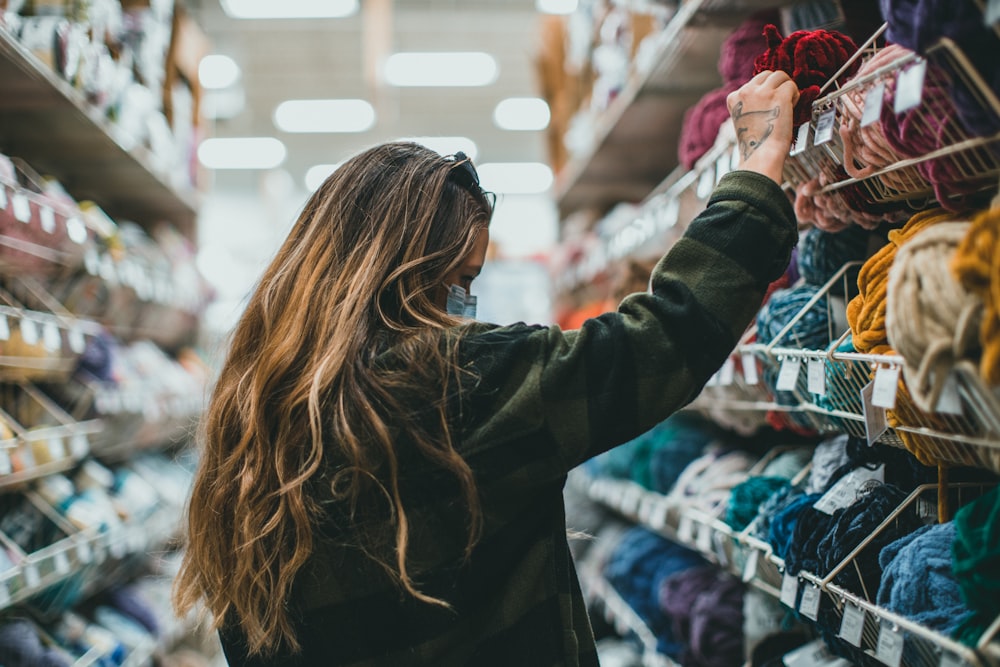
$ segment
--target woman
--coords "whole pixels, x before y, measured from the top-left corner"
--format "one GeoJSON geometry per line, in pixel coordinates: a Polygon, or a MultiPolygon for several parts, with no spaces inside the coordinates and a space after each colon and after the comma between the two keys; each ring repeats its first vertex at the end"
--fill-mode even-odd
{"type": "Polygon", "coordinates": [[[791,109],[798,92],[785,74],[764,72],[729,98],[741,146],[742,169],[722,179],[707,209],[654,270],[650,292],[627,297],[616,312],[587,321],[578,332],[521,324],[504,327],[475,323],[456,315],[471,306],[466,293],[484,261],[492,208],[468,159],[447,159],[411,143],[379,145],[346,162],[313,195],[262,280],[239,323],[205,417],[203,454],[190,502],[188,545],[175,596],[181,613],[203,599],[218,626],[228,660],[234,665],[596,665],[595,645],[566,541],[562,488],[568,471],[586,459],[640,434],[691,400],[724,359],[757,310],[767,284],[783,272],[797,234],[790,204],[777,185],[791,139],[791,109]]]}

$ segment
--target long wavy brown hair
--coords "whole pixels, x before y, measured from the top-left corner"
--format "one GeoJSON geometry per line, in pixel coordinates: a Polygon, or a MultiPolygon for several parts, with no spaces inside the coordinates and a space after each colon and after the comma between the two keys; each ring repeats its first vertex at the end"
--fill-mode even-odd
{"type": "Polygon", "coordinates": [[[288,606],[296,575],[313,552],[320,509],[312,483],[321,478],[330,497],[348,508],[344,515],[360,520],[366,509],[381,504],[388,539],[359,545],[411,595],[430,604],[447,604],[419,592],[408,568],[409,523],[399,488],[399,465],[394,443],[403,438],[422,456],[454,474],[469,508],[467,556],[478,538],[481,520],[477,491],[469,467],[455,449],[448,428],[449,383],[459,380],[454,338],[443,334],[457,322],[439,306],[444,277],[462,263],[491,219],[492,203],[462,169],[462,160],[449,159],[416,144],[400,142],[376,146],[347,161],[313,194],[254,292],[232,336],[229,352],[215,385],[201,429],[202,451],[189,504],[186,551],[174,593],[175,608],[183,614],[203,600],[216,626],[231,625],[242,632],[251,653],[267,655],[282,647],[299,650],[288,606]],[[412,396],[426,396],[433,418],[412,416],[412,396]],[[389,367],[375,361],[389,348],[400,362],[389,367]]]}

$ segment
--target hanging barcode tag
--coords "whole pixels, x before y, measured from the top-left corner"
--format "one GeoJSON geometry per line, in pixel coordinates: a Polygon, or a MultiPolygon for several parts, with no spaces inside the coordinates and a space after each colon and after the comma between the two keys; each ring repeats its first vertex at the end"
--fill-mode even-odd
{"type": "Polygon", "coordinates": [[[657,499],[648,519],[649,525],[656,530],[662,530],[666,525],[666,519],[669,508],[669,502],[664,498],[657,499]]]}
{"type": "Polygon", "coordinates": [[[947,414],[960,416],[963,415],[962,403],[959,391],[957,375],[953,372],[948,372],[943,385],[942,390],[935,407],[935,411],[942,414],[947,414]]]}
{"type": "Polygon", "coordinates": [[[55,569],[58,574],[67,574],[70,570],[70,564],[68,556],[65,551],[58,551],[53,557],[54,565],[55,569]]]}
{"type": "Polygon", "coordinates": [[[66,451],[64,442],[62,436],[52,436],[47,441],[47,445],[51,458],[55,461],[61,460],[66,457],[66,451]]]}
{"type": "Polygon", "coordinates": [[[1000,0],[988,0],[984,12],[984,22],[987,27],[991,27],[996,23],[1000,22],[1000,0]]]}
{"type": "Polygon", "coordinates": [[[781,365],[776,383],[776,389],[780,391],[791,391],[795,389],[798,379],[799,372],[801,367],[801,358],[795,357],[784,358],[781,365]]]}
{"type": "Polygon", "coordinates": [[[83,222],[78,217],[71,217],[66,220],[66,232],[71,241],[77,244],[83,244],[87,239],[87,229],[83,222]]]}
{"type": "Polygon", "coordinates": [[[636,515],[640,501],[642,497],[642,492],[637,486],[629,485],[622,492],[619,505],[620,511],[624,514],[630,516],[636,515]]]}
{"type": "Polygon", "coordinates": [[[706,199],[712,194],[715,183],[715,179],[714,170],[710,169],[706,169],[701,172],[696,193],[699,199],[706,199]]]}
{"type": "Polygon", "coordinates": [[[17,220],[23,223],[28,223],[31,217],[30,202],[28,198],[22,193],[16,192],[12,195],[11,202],[14,215],[17,220]]]}
{"type": "Polygon", "coordinates": [[[689,545],[693,540],[694,536],[694,526],[693,521],[689,515],[682,515],[679,522],[678,533],[678,540],[689,545]]]}
{"type": "Polygon", "coordinates": [[[825,667],[831,664],[833,657],[822,639],[817,639],[793,650],[784,655],[781,662],[787,667],[825,667]]]}
{"type": "Polygon", "coordinates": [[[698,550],[705,554],[712,554],[713,544],[712,536],[713,532],[710,526],[706,524],[698,524],[698,530],[697,541],[696,543],[698,550]]]}
{"type": "Polygon", "coordinates": [[[40,224],[44,232],[51,234],[55,231],[56,227],[55,213],[51,208],[44,206],[39,206],[39,214],[40,224]]]}
{"type": "Polygon", "coordinates": [[[95,276],[98,274],[100,267],[100,258],[95,247],[88,247],[85,252],[84,257],[84,265],[85,269],[89,275],[95,276]]]}
{"type": "Polygon", "coordinates": [[[61,334],[58,326],[55,322],[49,321],[43,325],[43,333],[42,338],[45,349],[50,352],[55,352],[60,350],[62,345],[61,334]]]}
{"type": "Polygon", "coordinates": [[[894,113],[900,114],[921,104],[926,68],[926,61],[921,59],[906,69],[899,72],[896,84],[894,103],[894,113]]]}
{"type": "Polygon", "coordinates": [[[39,586],[40,582],[40,576],[37,567],[34,563],[29,562],[22,565],[22,572],[23,580],[26,588],[35,588],[39,586]]]}
{"type": "Polygon", "coordinates": [[[6,448],[0,448],[0,475],[10,475],[13,471],[12,463],[8,452],[6,448]]]}
{"type": "Polygon", "coordinates": [[[733,384],[735,376],[735,362],[732,357],[728,357],[719,370],[719,384],[723,386],[729,386],[733,384]]]}
{"type": "Polygon", "coordinates": [[[86,433],[74,433],[70,439],[70,452],[72,457],[76,459],[83,459],[89,452],[89,444],[86,433]]]}
{"type": "Polygon", "coordinates": [[[878,439],[887,431],[888,427],[885,409],[872,405],[872,394],[874,387],[874,381],[867,383],[861,392],[862,403],[865,421],[866,439],[869,446],[873,446],[878,439]]]}
{"type": "Polygon", "coordinates": [[[7,194],[6,187],[0,184],[0,210],[6,210],[8,205],[8,199],[7,194]]]}
{"type": "Polygon", "coordinates": [[[39,337],[38,329],[36,324],[33,320],[26,318],[21,318],[19,328],[22,339],[27,345],[34,345],[38,343],[39,337]]]}
{"type": "Polygon", "coordinates": [[[904,642],[902,633],[887,622],[883,622],[880,628],[876,650],[876,658],[890,667],[899,667],[903,652],[903,646],[904,642]]]}
{"type": "Polygon", "coordinates": [[[866,95],[864,104],[864,108],[860,122],[860,127],[866,127],[876,122],[880,119],[882,109],[885,90],[885,82],[879,81],[876,85],[871,88],[866,95]]]}
{"type": "Polygon", "coordinates": [[[836,108],[831,108],[821,114],[817,120],[816,131],[814,138],[814,145],[818,146],[829,142],[833,136],[836,112],[836,108]]]}
{"type": "Polygon", "coordinates": [[[805,121],[799,128],[796,134],[796,137],[790,149],[790,155],[794,156],[800,154],[805,151],[808,146],[808,142],[810,129],[810,123],[805,121]]]}
{"type": "Polygon", "coordinates": [[[800,613],[807,618],[815,621],[818,617],[818,613],[820,604],[821,594],[820,588],[814,585],[808,585],[804,588],[799,608],[800,613]]]}
{"type": "Polygon", "coordinates": [[[859,607],[849,603],[845,603],[841,625],[839,633],[839,637],[855,647],[860,647],[864,630],[865,614],[864,610],[859,607]]]}
{"type": "Polygon", "coordinates": [[[794,610],[796,606],[796,601],[798,589],[798,581],[797,576],[786,573],[783,574],[780,592],[780,602],[786,606],[794,610]]]}
{"type": "Polygon", "coordinates": [[[70,349],[77,354],[81,354],[85,351],[86,345],[85,337],[82,331],[75,326],[70,328],[67,336],[70,349]]]}
{"type": "Polygon", "coordinates": [[[746,352],[741,355],[742,368],[744,380],[746,384],[751,386],[759,384],[759,377],[756,363],[756,359],[753,353],[746,352]]]}
{"type": "Polygon", "coordinates": [[[712,531],[712,547],[718,561],[719,567],[724,570],[729,568],[730,560],[729,539],[727,535],[719,531],[712,531]]]}
{"type": "Polygon", "coordinates": [[[10,331],[8,321],[6,315],[0,315],[0,341],[4,341],[9,340],[10,336],[10,331]]]}
{"type": "Polygon", "coordinates": [[[879,366],[876,371],[872,396],[872,404],[877,407],[888,409],[894,409],[896,404],[898,385],[901,368],[899,366],[892,365],[888,366],[879,366]]]}
{"type": "Polygon", "coordinates": [[[807,383],[809,392],[821,396],[826,396],[826,390],[825,364],[823,359],[809,359],[807,366],[807,383]]]}
{"type": "Polygon", "coordinates": [[[742,576],[742,580],[744,583],[748,583],[756,577],[760,555],[760,551],[756,549],[750,550],[750,552],[744,565],[742,576]]]}
{"type": "Polygon", "coordinates": [[[659,226],[661,230],[665,230],[671,228],[676,225],[679,215],[679,201],[675,198],[671,198],[662,209],[661,215],[659,217],[659,226]]]}
{"type": "Polygon", "coordinates": [[[0,580],[0,608],[6,608],[10,603],[11,599],[6,580],[0,580]]]}
{"type": "Polygon", "coordinates": [[[842,477],[814,503],[813,508],[831,516],[836,510],[848,507],[868,493],[875,486],[884,482],[884,463],[873,470],[863,466],[856,468],[842,477]]]}
{"type": "Polygon", "coordinates": [[[942,667],[966,667],[967,663],[959,657],[953,654],[946,652],[942,654],[939,666],[942,667]]]}
{"type": "Polygon", "coordinates": [[[76,551],[78,562],[85,564],[91,562],[93,559],[93,553],[89,543],[85,541],[81,541],[76,543],[76,551]]]}

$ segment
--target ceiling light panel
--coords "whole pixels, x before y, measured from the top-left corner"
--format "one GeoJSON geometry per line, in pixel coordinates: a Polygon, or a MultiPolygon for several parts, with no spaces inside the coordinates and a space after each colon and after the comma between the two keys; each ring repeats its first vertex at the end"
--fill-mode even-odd
{"type": "Polygon", "coordinates": [[[304,179],[306,188],[308,192],[314,192],[336,169],[340,167],[341,163],[334,163],[332,164],[318,164],[311,167],[307,171],[304,179]]]}
{"type": "Polygon", "coordinates": [[[553,173],[548,165],[538,162],[512,162],[498,163],[485,163],[477,167],[483,189],[500,194],[537,194],[546,192],[551,188],[553,181],[553,173]]]}
{"type": "Polygon", "coordinates": [[[198,74],[199,81],[205,89],[224,89],[230,87],[238,81],[241,73],[238,65],[231,57],[220,54],[206,55],[199,63],[198,74]]]}
{"type": "Polygon", "coordinates": [[[453,87],[469,87],[490,85],[498,79],[499,67],[492,55],[482,52],[400,52],[390,55],[385,64],[384,75],[386,83],[396,86],[453,87]]]}
{"type": "Polygon", "coordinates": [[[578,6],[578,0],[536,0],[536,9],[540,12],[550,14],[571,14],[577,10],[578,6]]]}
{"type": "Polygon", "coordinates": [[[534,97],[513,97],[502,100],[495,108],[493,116],[496,126],[502,129],[520,131],[542,130],[548,126],[550,118],[550,111],[548,105],[544,100],[534,97]]]}
{"type": "Polygon", "coordinates": [[[199,162],[204,166],[211,169],[269,169],[279,166],[287,157],[287,150],[281,141],[273,137],[236,137],[232,138],[212,138],[204,140],[199,146],[197,151],[199,162]]]}
{"type": "Polygon", "coordinates": [[[221,0],[222,8],[229,17],[241,19],[291,19],[314,18],[342,18],[356,14],[359,8],[358,0],[221,0]]]}
{"type": "Polygon", "coordinates": [[[320,99],[316,100],[289,100],[281,103],[276,109],[274,115],[274,124],[282,131],[293,133],[342,133],[363,132],[371,128],[375,123],[376,117],[374,108],[367,101],[359,99],[320,99]]]}

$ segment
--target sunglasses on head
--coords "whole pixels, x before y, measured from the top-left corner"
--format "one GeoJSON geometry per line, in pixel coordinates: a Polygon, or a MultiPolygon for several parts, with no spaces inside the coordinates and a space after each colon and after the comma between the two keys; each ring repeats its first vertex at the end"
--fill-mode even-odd
{"type": "Polygon", "coordinates": [[[474,166],[471,159],[464,152],[460,151],[455,153],[453,157],[454,164],[448,176],[453,179],[456,183],[471,193],[475,196],[481,196],[489,200],[492,207],[496,196],[483,190],[480,185],[479,175],[474,166]]]}

